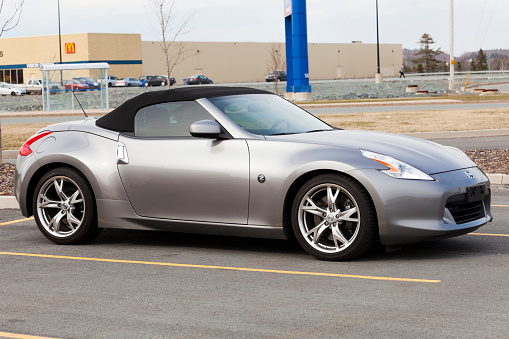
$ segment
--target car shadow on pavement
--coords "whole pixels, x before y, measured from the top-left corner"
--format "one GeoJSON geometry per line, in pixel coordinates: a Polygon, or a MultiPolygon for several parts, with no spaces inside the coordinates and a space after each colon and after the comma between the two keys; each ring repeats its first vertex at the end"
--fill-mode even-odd
{"type": "MultiPolygon", "coordinates": [[[[90,244],[94,246],[110,245],[127,246],[132,245],[146,247],[169,247],[185,249],[210,250],[223,250],[254,253],[296,255],[314,260],[311,256],[306,253],[294,239],[286,240],[251,238],[165,232],[149,231],[117,230],[107,229],[96,239],[90,244]]],[[[388,253],[385,246],[377,244],[366,254],[354,260],[355,262],[398,260],[437,260],[473,256],[478,257],[488,255],[509,253],[509,249],[507,245],[507,239],[499,239],[492,237],[484,237],[472,235],[465,235],[460,237],[405,245],[399,250],[388,253]]]]}
{"type": "Polygon", "coordinates": [[[306,254],[295,240],[266,239],[237,237],[170,232],[107,229],[102,232],[100,236],[93,241],[93,244],[98,245],[104,244],[113,245],[161,246],[162,247],[171,246],[177,248],[191,248],[244,251],[301,254],[306,254]]]}

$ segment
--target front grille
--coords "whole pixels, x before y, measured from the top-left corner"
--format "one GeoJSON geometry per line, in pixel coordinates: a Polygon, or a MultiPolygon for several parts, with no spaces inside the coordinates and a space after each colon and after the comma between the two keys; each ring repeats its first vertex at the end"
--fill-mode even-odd
{"type": "Polygon", "coordinates": [[[470,203],[464,202],[457,202],[447,203],[446,207],[450,212],[455,220],[456,224],[461,224],[476,220],[485,217],[484,201],[480,200],[475,202],[470,203]]]}

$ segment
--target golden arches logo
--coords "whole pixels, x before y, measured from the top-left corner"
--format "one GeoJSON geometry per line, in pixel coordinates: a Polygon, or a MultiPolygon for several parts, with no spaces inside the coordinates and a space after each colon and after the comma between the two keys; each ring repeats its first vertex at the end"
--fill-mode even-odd
{"type": "Polygon", "coordinates": [[[65,53],[70,54],[75,53],[75,43],[65,43],[65,53]]]}

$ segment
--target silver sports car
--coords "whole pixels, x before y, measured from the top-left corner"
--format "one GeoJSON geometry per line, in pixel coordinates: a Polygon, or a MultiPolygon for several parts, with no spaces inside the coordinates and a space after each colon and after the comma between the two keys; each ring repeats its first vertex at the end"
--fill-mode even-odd
{"type": "Polygon", "coordinates": [[[471,232],[490,221],[490,182],[484,173],[460,150],[405,136],[334,128],[293,104],[269,92],[247,88],[223,87],[174,89],[140,94],[101,118],[56,124],[44,128],[22,146],[16,164],[15,193],[24,216],[34,215],[40,231],[56,244],[73,244],[86,242],[97,236],[103,228],[154,230],[286,239],[293,236],[308,253],[322,260],[347,260],[363,254],[376,242],[389,246],[460,235],[471,232]]]}

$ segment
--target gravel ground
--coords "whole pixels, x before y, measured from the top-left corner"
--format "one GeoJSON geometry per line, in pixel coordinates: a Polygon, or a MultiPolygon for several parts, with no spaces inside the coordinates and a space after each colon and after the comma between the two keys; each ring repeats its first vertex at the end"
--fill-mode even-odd
{"type": "MultiPolygon", "coordinates": [[[[509,149],[478,149],[465,151],[465,152],[472,160],[482,168],[485,173],[509,174],[509,149]]],[[[2,163],[0,166],[0,194],[5,196],[14,195],[13,187],[14,183],[14,175],[15,165],[2,163]]]]}

